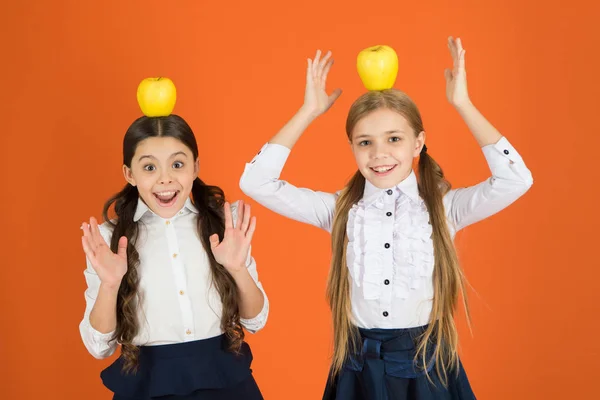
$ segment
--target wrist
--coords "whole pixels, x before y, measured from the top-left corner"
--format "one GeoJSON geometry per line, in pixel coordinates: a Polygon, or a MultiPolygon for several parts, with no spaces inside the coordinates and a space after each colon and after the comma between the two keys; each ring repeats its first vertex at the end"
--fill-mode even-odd
{"type": "Polygon", "coordinates": [[[242,265],[230,266],[226,267],[233,279],[237,281],[244,278],[249,273],[245,264],[240,264],[242,265]]]}
{"type": "Polygon", "coordinates": [[[297,116],[302,119],[307,121],[309,123],[316,119],[320,114],[317,110],[308,106],[304,105],[302,105],[302,106],[297,113],[297,116]]]}
{"type": "Polygon", "coordinates": [[[454,108],[459,112],[461,113],[463,112],[467,112],[475,108],[474,107],[474,106],[470,99],[466,99],[466,100],[453,104],[454,108]]]}
{"type": "Polygon", "coordinates": [[[117,294],[119,290],[121,283],[121,278],[120,280],[113,282],[101,282],[99,290],[102,291],[112,294],[117,294]]]}

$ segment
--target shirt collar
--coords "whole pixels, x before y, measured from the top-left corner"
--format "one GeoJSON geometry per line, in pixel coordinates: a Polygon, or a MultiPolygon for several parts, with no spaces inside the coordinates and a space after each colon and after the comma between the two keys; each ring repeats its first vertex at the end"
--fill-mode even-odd
{"type": "Polygon", "coordinates": [[[367,180],[365,182],[365,188],[363,194],[363,199],[366,207],[372,204],[383,195],[388,195],[388,191],[390,191],[397,194],[402,193],[408,196],[413,202],[418,202],[420,198],[418,188],[418,183],[414,171],[411,171],[410,175],[394,187],[382,189],[375,186],[367,180]]]}
{"type": "MultiPolygon", "coordinates": [[[[149,212],[153,215],[156,215],[146,204],[139,196],[138,201],[136,209],[134,216],[134,222],[139,221],[145,214],[149,212]]],[[[198,212],[197,208],[193,204],[190,198],[188,198],[185,203],[181,211],[186,210],[197,214],[198,212]]]]}

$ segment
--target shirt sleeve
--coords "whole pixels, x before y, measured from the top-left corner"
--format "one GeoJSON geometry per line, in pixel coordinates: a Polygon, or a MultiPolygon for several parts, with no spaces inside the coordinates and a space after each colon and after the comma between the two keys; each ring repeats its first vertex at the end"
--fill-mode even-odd
{"type": "MultiPolygon", "coordinates": [[[[81,337],[86,348],[91,355],[98,359],[106,358],[110,356],[115,352],[117,345],[116,341],[110,341],[114,332],[102,333],[92,327],[89,318],[97,297],[100,285],[100,280],[87,256],[86,258],[87,267],[84,272],[84,276],[87,284],[87,288],[84,293],[86,304],[84,315],[79,327],[81,337]]],[[[111,237],[111,233],[105,225],[100,225],[99,228],[104,240],[110,243],[111,237]]]]}
{"type": "MultiPolygon", "coordinates": [[[[241,323],[250,333],[256,333],[265,326],[268,318],[269,310],[269,301],[261,282],[259,281],[256,263],[251,254],[251,247],[246,262],[246,266],[250,275],[263,295],[264,299],[262,310],[254,317],[249,319],[240,318],[241,323]]],[[[234,202],[231,206],[232,217],[234,226],[237,226],[237,214],[238,202],[234,202]]]]}
{"type": "Polygon", "coordinates": [[[263,308],[258,315],[250,319],[246,319],[242,318],[240,320],[241,324],[251,333],[255,333],[261,329],[265,326],[268,318],[269,312],[269,301],[265,291],[261,283],[258,278],[256,263],[253,257],[249,253],[248,258],[246,265],[248,269],[249,273],[255,282],[257,286],[263,294],[264,298],[263,308]]]}
{"type": "Polygon", "coordinates": [[[331,232],[337,195],[305,188],[299,188],[285,181],[278,179],[290,153],[288,148],[282,145],[266,143],[253,160],[246,165],[240,180],[240,189],[248,196],[263,206],[281,215],[297,221],[307,223],[331,232]]]}
{"type": "Polygon", "coordinates": [[[482,149],[491,172],[491,177],[480,183],[470,187],[455,189],[448,192],[444,198],[444,203],[448,219],[453,225],[456,231],[493,215],[507,207],[528,191],[533,183],[532,175],[517,151],[503,136],[497,143],[485,146],[482,149]]]}

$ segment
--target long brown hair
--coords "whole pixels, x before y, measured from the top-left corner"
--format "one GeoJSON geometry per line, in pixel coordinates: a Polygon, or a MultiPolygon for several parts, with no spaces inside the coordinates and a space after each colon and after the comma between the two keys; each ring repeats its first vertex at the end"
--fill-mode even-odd
{"type": "MultiPolygon", "coordinates": [[[[137,309],[139,301],[138,289],[140,280],[138,269],[140,258],[136,246],[138,235],[138,225],[134,220],[139,194],[136,187],[127,184],[121,191],[110,198],[104,205],[103,214],[104,220],[114,228],[110,246],[113,252],[117,252],[119,237],[124,236],[128,238],[127,254],[128,270],[123,278],[118,292],[117,305],[117,324],[115,332],[111,340],[116,340],[122,345],[121,354],[124,360],[124,372],[137,371],[139,348],[132,343],[139,331],[139,322],[137,318],[137,309]],[[109,211],[114,204],[115,219],[109,218],[109,211]]],[[[209,237],[216,232],[222,241],[224,230],[224,220],[223,207],[225,200],[224,192],[219,187],[207,185],[197,177],[192,184],[192,201],[198,210],[197,227],[202,244],[209,258],[212,278],[221,299],[223,308],[221,322],[221,327],[229,340],[231,351],[239,351],[244,338],[244,333],[240,320],[237,287],[234,280],[224,267],[217,263],[211,250],[209,237]]],[[[129,167],[137,147],[141,141],[151,137],[172,137],[179,140],[191,150],[195,161],[198,157],[198,146],[191,128],[182,118],[176,115],[171,115],[166,117],[141,117],[134,121],[127,131],[123,141],[123,164],[129,167]]]]}
{"type": "MultiPolygon", "coordinates": [[[[431,224],[435,260],[433,276],[434,295],[430,319],[427,329],[418,340],[416,358],[420,359],[426,370],[431,362],[435,362],[436,370],[443,384],[447,384],[448,371],[455,369],[458,373],[458,335],[453,317],[460,294],[462,297],[469,321],[470,319],[465,290],[465,281],[447,224],[443,202],[443,196],[450,190],[451,185],[444,177],[442,169],[427,152],[423,152],[419,158],[418,169],[418,188],[428,210],[431,224]],[[433,361],[425,356],[431,353],[431,346],[434,346],[433,361]]],[[[358,333],[351,316],[349,271],[346,264],[347,224],[349,210],[362,198],[365,185],[365,178],[358,170],[343,190],[337,200],[332,230],[332,258],[327,288],[327,296],[332,312],[334,332],[334,351],[332,363],[332,374],[336,375],[341,369],[349,354],[357,350],[358,333]]],[[[424,130],[420,113],[414,102],[404,93],[395,89],[380,91],[369,91],[357,99],[350,108],[346,123],[346,133],[350,140],[354,128],[358,121],[375,110],[385,108],[398,113],[407,119],[416,136],[424,130]]]]}

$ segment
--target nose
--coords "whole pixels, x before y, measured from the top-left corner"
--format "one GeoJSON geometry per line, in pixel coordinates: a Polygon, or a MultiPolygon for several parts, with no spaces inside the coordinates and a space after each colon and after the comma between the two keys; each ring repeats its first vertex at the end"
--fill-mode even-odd
{"type": "Polygon", "coordinates": [[[382,143],[374,143],[372,147],[371,148],[371,158],[375,159],[379,159],[384,158],[387,156],[387,148],[386,144],[382,143]]]}
{"type": "Polygon", "coordinates": [[[168,169],[166,170],[163,169],[159,177],[159,183],[165,185],[163,184],[168,184],[173,182],[173,180],[168,169]]]}

